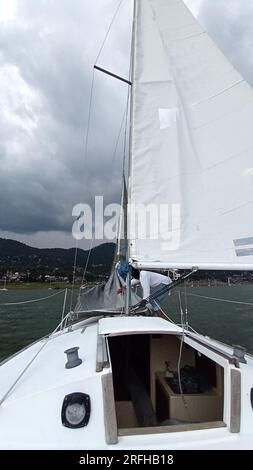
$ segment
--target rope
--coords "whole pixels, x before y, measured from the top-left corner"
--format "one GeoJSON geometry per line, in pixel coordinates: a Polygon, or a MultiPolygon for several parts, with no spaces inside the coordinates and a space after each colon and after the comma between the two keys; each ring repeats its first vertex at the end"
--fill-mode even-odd
{"type": "Polygon", "coordinates": [[[66,291],[64,290],[62,290],[58,292],[45,297],[44,297],[37,299],[25,301],[15,302],[5,303],[1,303],[0,306],[6,306],[19,305],[33,303],[45,300],[60,294],[66,291]]]}
{"type": "Polygon", "coordinates": [[[189,329],[195,333],[197,334],[201,334],[196,330],[190,325],[189,324],[189,329]]]}
{"type": "MultiPolygon", "coordinates": [[[[192,296],[201,298],[209,300],[224,302],[228,303],[239,304],[244,305],[253,306],[253,303],[248,302],[236,301],[225,299],[218,298],[205,296],[200,295],[196,294],[188,293],[189,296],[192,296]]],[[[183,294],[185,295],[184,292],[183,294]]]]}
{"type": "Polygon", "coordinates": [[[167,318],[167,321],[168,319],[171,323],[176,324],[167,314],[158,303],[155,299],[153,302],[157,305],[157,308],[158,306],[164,316],[167,318]]]}

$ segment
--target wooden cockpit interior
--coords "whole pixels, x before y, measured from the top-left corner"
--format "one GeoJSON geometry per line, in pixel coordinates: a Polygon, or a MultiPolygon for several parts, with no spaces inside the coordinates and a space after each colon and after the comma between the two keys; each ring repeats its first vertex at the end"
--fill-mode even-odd
{"type": "Polygon", "coordinates": [[[180,354],[181,338],[174,335],[164,334],[150,334],[138,335],[109,337],[109,348],[112,367],[114,395],[118,430],[119,434],[133,434],[141,432],[171,432],[224,426],[223,419],[223,409],[224,393],[223,388],[224,372],[222,367],[185,343],[182,346],[180,366],[181,386],[184,378],[183,373],[187,371],[189,383],[194,385],[193,375],[199,378],[200,388],[203,384],[203,390],[190,393],[185,387],[183,395],[178,388],[178,366],[180,354]]]}

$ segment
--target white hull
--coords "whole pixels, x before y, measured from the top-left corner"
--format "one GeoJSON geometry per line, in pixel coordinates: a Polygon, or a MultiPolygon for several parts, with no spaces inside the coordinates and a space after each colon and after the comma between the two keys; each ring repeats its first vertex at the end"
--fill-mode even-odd
{"type": "MultiPolygon", "coordinates": [[[[188,407],[194,414],[195,400],[202,415],[194,423],[171,425],[167,426],[163,423],[153,427],[144,427],[134,423],[128,411],[122,414],[122,407],[131,405],[131,414],[134,408],[130,402],[116,402],[114,394],[112,373],[117,374],[116,363],[112,371],[111,351],[108,347],[108,338],[118,337],[117,342],[125,341],[125,335],[131,335],[132,341],[135,335],[146,335],[150,345],[150,355],[147,359],[147,363],[150,368],[150,397],[157,412],[161,402],[157,395],[155,379],[161,377],[161,365],[164,361],[162,344],[167,345],[180,344],[181,328],[160,318],[136,317],[115,317],[96,320],[87,320],[74,325],[71,331],[65,330],[54,334],[4,400],[0,407],[0,449],[163,449],[209,449],[253,449],[253,411],[251,401],[253,382],[253,358],[246,355],[247,364],[240,363],[236,366],[232,357],[232,348],[197,334],[186,334],[182,358],[183,362],[198,351],[198,355],[209,358],[218,372],[215,391],[207,400],[215,400],[218,408],[213,411],[213,416],[206,421],[206,408],[193,398],[193,405],[188,403],[188,407]],[[61,411],[64,397],[76,391],[90,395],[91,405],[90,419],[87,426],[76,429],[65,427],[61,420],[61,411]],[[65,350],[75,346],[79,347],[79,355],[82,360],[82,364],[71,369],[65,369],[66,357],[65,350]]],[[[2,364],[0,368],[0,401],[46,340],[44,339],[29,347],[2,364]]],[[[185,413],[182,397],[178,395],[174,399],[179,405],[180,410],[174,412],[185,413]]],[[[114,387],[117,382],[120,378],[114,377],[114,387]]],[[[170,414],[174,405],[170,401],[170,414]]]]}

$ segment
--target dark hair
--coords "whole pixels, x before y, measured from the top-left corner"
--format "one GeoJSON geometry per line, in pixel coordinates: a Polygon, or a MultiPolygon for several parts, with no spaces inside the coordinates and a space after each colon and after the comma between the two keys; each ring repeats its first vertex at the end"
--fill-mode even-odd
{"type": "Polygon", "coordinates": [[[140,272],[139,269],[137,269],[133,267],[132,266],[131,271],[132,277],[138,280],[139,280],[140,276],[140,272]]]}

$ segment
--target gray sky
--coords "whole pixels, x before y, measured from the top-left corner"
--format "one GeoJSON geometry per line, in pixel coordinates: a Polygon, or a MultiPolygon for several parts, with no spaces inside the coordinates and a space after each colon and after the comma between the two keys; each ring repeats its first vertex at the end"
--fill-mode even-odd
{"type": "MultiPolygon", "coordinates": [[[[85,145],[92,67],[119,1],[111,0],[0,0],[0,7],[0,192],[0,236],[16,239],[38,247],[69,247],[75,245],[71,235],[73,205],[80,202],[89,203],[97,195],[105,194],[106,202],[119,202],[123,139],[121,139],[116,156],[113,156],[121,121],[125,111],[127,86],[99,73],[95,75],[88,150],[85,156],[85,145]]],[[[253,85],[253,5],[251,0],[184,0],[199,18],[212,37],[248,81],[253,85]]],[[[124,0],[116,20],[107,39],[98,63],[122,76],[128,77],[132,0],[124,0]]],[[[86,243],[78,245],[88,247],[86,243]]]]}

